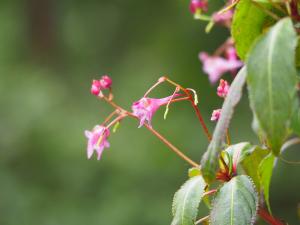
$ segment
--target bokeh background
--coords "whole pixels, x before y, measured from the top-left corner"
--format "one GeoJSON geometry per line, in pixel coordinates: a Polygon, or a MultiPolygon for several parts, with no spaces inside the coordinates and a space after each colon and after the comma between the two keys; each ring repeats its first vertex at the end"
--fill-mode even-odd
{"type": "MultiPolygon", "coordinates": [[[[92,129],[94,125],[99,124],[112,109],[89,93],[91,80],[107,73],[112,77],[115,100],[127,109],[136,100],[163,74],[185,86],[198,90],[201,111],[211,131],[215,124],[209,121],[211,110],[221,107],[222,101],[215,94],[216,87],[209,84],[207,77],[202,71],[198,56],[199,50],[211,52],[227,38],[229,32],[224,28],[217,27],[208,35],[204,33],[205,24],[193,19],[188,9],[189,1],[159,0],[146,1],[134,0],[60,0],[28,0],[24,1],[2,0],[0,4],[0,188],[0,225],[7,225],[160,225],[170,224],[171,218],[171,206],[173,194],[187,178],[188,165],[167,148],[144,128],[137,129],[137,121],[125,120],[117,132],[110,137],[111,148],[105,151],[101,161],[86,159],[86,139],[83,134],[85,129],[92,129]]],[[[163,109],[158,112],[152,124],[195,161],[199,161],[208,143],[188,103],[179,103],[171,106],[167,121],[163,119],[163,109]]],[[[300,175],[299,166],[285,164],[279,161],[274,172],[271,188],[271,200],[274,214],[285,219],[291,224],[298,224],[297,208],[300,198],[300,175]]],[[[233,142],[249,140],[253,143],[258,142],[250,127],[252,116],[245,95],[237,110],[230,129],[233,142]]],[[[163,84],[151,95],[155,97],[167,96],[173,92],[173,88],[163,84]]],[[[295,159],[300,155],[296,148],[285,153],[285,157],[295,159]]],[[[208,213],[202,206],[200,216],[208,213]]],[[[211,8],[219,7],[212,3],[211,8]]],[[[215,2],[220,6],[223,1],[215,2]]]]}

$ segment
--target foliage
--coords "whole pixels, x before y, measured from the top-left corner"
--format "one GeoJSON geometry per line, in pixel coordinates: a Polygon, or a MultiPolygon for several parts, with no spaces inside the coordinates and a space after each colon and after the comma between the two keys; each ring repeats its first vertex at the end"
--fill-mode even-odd
{"type": "Polygon", "coordinates": [[[298,60],[297,35],[300,18],[297,2],[240,0],[228,4],[220,11],[208,16],[208,2],[204,0],[192,0],[190,6],[191,11],[196,19],[209,21],[206,31],[212,30],[213,24],[222,25],[230,29],[233,37],[228,39],[211,55],[205,52],[200,52],[199,59],[203,64],[203,68],[212,84],[219,80],[223,74],[229,72],[235,75],[231,87],[226,80],[221,79],[217,91],[217,95],[225,100],[222,107],[213,111],[211,121],[218,121],[212,136],[197,105],[198,99],[196,91],[190,88],[186,88],[167,77],[162,77],[138,100],[133,103],[130,111],[115,103],[112,88],[112,80],[106,75],[92,82],[91,93],[112,106],[114,110],[104,121],[101,125],[97,125],[90,131],[85,132],[88,142],[87,152],[90,159],[95,151],[99,160],[105,148],[109,147],[110,128],[129,117],[139,121],[139,127],[143,126],[181,158],[192,166],[188,173],[190,177],[176,193],[173,202],[173,218],[172,225],[190,225],[202,223],[209,223],[213,225],[251,225],[256,223],[257,215],[270,224],[277,225],[285,224],[280,220],[272,217],[269,196],[269,192],[275,161],[281,158],[282,149],[288,139],[295,135],[299,134],[299,109],[297,71],[298,60]],[[182,101],[189,101],[208,139],[209,143],[206,151],[203,155],[200,165],[186,155],[158,131],[152,127],[152,120],[159,108],[166,106],[165,115],[169,112],[170,105],[182,101]],[[253,115],[253,129],[259,138],[260,143],[252,144],[248,141],[232,144],[229,133],[230,123],[236,107],[242,97],[244,85],[247,85],[248,94],[253,115]],[[174,89],[171,95],[161,98],[150,98],[150,93],[161,83],[167,83],[174,89]],[[197,220],[198,207],[203,199],[210,211],[209,216],[197,220]],[[212,204],[208,196],[214,196],[212,204]],[[236,54],[236,47],[240,60],[236,54]]]}

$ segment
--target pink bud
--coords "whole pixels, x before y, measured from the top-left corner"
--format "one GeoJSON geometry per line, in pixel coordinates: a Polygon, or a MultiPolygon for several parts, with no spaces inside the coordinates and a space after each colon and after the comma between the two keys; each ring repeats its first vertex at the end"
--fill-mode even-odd
{"type": "Polygon", "coordinates": [[[211,121],[218,121],[219,118],[221,114],[221,109],[216,109],[218,110],[213,110],[212,116],[211,117],[211,121]]]}
{"type": "Polygon", "coordinates": [[[208,4],[207,0],[191,0],[190,5],[190,10],[192,14],[198,13],[197,12],[197,10],[200,10],[207,11],[208,5],[208,4]]]}
{"type": "Polygon", "coordinates": [[[112,80],[109,76],[105,75],[101,77],[100,82],[100,87],[103,89],[108,89],[110,88],[112,84],[112,80]]]}
{"type": "Polygon", "coordinates": [[[97,96],[97,94],[98,96],[101,90],[100,80],[99,82],[99,80],[93,80],[91,88],[91,90],[90,90],[92,94],[97,96]]]}
{"type": "Polygon", "coordinates": [[[218,87],[217,88],[217,95],[220,97],[225,98],[227,96],[230,86],[227,81],[226,81],[222,79],[221,79],[218,87]]]}

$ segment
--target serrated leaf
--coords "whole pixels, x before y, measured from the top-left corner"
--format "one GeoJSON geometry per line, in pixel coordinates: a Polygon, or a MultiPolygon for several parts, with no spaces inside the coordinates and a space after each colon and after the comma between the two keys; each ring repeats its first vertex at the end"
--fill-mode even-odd
{"type": "MultiPolygon", "coordinates": [[[[239,56],[242,60],[245,60],[247,53],[257,37],[263,33],[264,28],[268,25],[268,26],[273,23],[273,20],[264,12],[259,8],[252,3],[251,0],[240,0],[237,6],[234,14],[231,32],[232,32],[232,36],[235,42],[236,49],[239,56]]],[[[270,4],[264,4],[264,7],[271,8],[270,4]]]]}
{"type": "Polygon", "coordinates": [[[268,145],[276,156],[279,152],[282,144],[288,133],[289,121],[291,117],[294,98],[296,93],[297,75],[295,67],[295,59],[294,54],[297,42],[297,37],[292,22],[288,17],[281,20],[257,41],[250,52],[247,62],[247,70],[248,74],[247,78],[249,90],[250,104],[259,122],[261,128],[266,136],[268,145]]]}
{"type": "Polygon", "coordinates": [[[258,169],[258,173],[260,181],[260,185],[263,190],[265,201],[269,211],[271,212],[271,209],[269,201],[269,189],[272,175],[274,164],[275,156],[271,153],[265,157],[261,162],[258,169]]]}
{"type": "Polygon", "coordinates": [[[255,148],[254,147],[250,153],[249,151],[247,155],[245,155],[245,156],[241,162],[242,167],[246,173],[247,175],[251,177],[257,189],[257,191],[260,191],[260,180],[258,172],[258,169],[261,162],[261,161],[271,152],[266,149],[263,149],[257,146],[255,148]]]}
{"type": "Polygon", "coordinates": [[[173,217],[174,215],[171,225],[194,225],[198,211],[198,207],[205,189],[206,184],[202,176],[196,176],[191,178],[186,182],[183,185],[175,194],[174,196],[172,209],[173,217]]]}
{"type": "Polygon", "coordinates": [[[255,188],[250,178],[244,175],[240,175],[233,178],[227,183],[224,184],[217,193],[215,198],[213,202],[213,207],[210,215],[210,219],[211,225],[250,225],[254,224],[257,210],[258,202],[258,196],[255,190],[255,188]]]}
{"type": "Polygon", "coordinates": [[[218,156],[222,148],[227,129],[228,129],[230,121],[234,112],[234,109],[241,97],[242,93],[242,89],[245,83],[246,77],[246,69],[244,66],[239,72],[235,78],[229,90],[229,92],[223,104],[221,114],[214,131],[212,139],[209,145],[207,150],[204,154],[201,161],[201,170],[205,180],[209,183],[213,181],[215,177],[216,172],[218,163],[218,156]]]}

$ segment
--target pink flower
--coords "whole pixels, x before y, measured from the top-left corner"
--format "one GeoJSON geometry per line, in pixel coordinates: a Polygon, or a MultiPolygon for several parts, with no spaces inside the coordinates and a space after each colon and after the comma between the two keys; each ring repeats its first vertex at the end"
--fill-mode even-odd
{"type": "Polygon", "coordinates": [[[221,114],[221,109],[216,109],[218,110],[213,110],[212,116],[211,117],[211,121],[217,121],[219,118],[221,114]]]}
{"type": "Polygon", "coordinates": [[[109,76],[105,75],[103,76],[102,76],[99,82],[100,82],[100,85],[102,89],[108,89],[110,88],[112,84],[112,80],[109,76]]]}
{"type": "Polygon", "coordinates": [[[170,96],[168,97],[159,99],[143,97],[138,101],[134,102],[132,106],[133,114],[139,118],[140,122],[139,127],[143,126],[145,122],[146,121],[147,121],[149,126],[151,126],[151,121],[154,114],[158,109],[159,107],[168,103],[174,96],[170,96]]]}
{"type": "Polygon", "coordinates": [[[97,94],[98,96],[101,90],[100,80],[99,82],[99,80],[93,80],[92,83],[91,90],[90,90],[92,94],[97,96],[97,94]]]}
{"type": "Polygon", "coordinates": [[[213,13],[212,18],[215,23],[227,24],[229,21],[230,23],[233,15],[233,11],[231,10],[227,10],[229,11],[226,11],[222,13],[217,13],[219,12],[213,13]]]}
{"type": "Polygon", "coordinates": [[[189,8],[190,6],[190,10],[192,14],[198,13],[196,12],[199,10],[207,11],[208,5],[208,1],[206,0],[191,0],[190,4],[189,8]]]}
{"type": "Polygon", "coordinates": [[[107,139],[110,134],[110,132],[106,127],[102,126],[96,125],[91,132],[87,130],[85,131],[85,135],[88,139],[87,154],[88,159],[90,159],[92,156],[94,151],[98,152],[97,153],[97,160],[100,160],[104,148],[108,148],[110,145],[107,139]]]}
{"type": "Polygon", "coordinates": [[[236,60],[228,60],[224,58],[217,56],[210,56],[206,53],[202,51],[199,55],[199,59],[200,59],[203,65],[203,71],[208,74],[209,79],[211,83],[213,83],[217,82],[224,73],[237,69],[243,65],[242,61],[236,60]]]}
{"type": "Polygon", "coordinates": [[[222,79],[221,79],[218,87],[217,88],[217,95],[220,97],[225,98],[227,96],[230,86],[227,81],[226,81],[222,79]]]}
{"type": "Polygon", "coordinates": [[[234,61],[238,60],[238,55],[237,57],[236,49],[232,46],[231,46],[227,48],[226,51],[226,58],[229,60],[234,61]]]}

